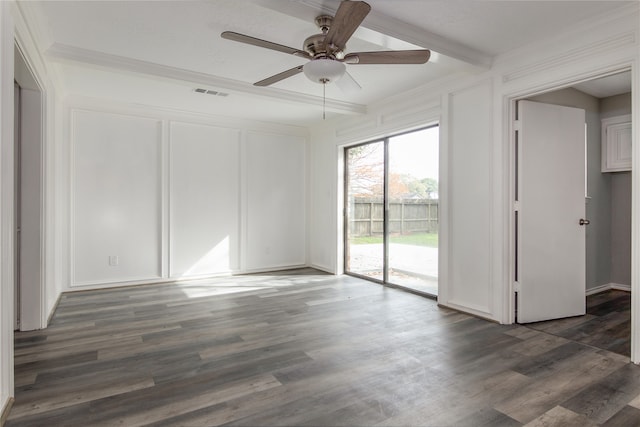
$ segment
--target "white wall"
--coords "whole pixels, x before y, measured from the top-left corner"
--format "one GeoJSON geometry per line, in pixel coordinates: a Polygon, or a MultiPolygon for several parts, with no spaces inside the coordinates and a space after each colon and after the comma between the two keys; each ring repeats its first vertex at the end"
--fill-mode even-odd
{"type": "Polygon", "coordinates": [[[247,136],[246,155],[247,197],[246,256],[246,269],[252,271],[291,266],[301,266],[306,264],[306,182],[306,158],[305,147],[299,137],[288,137],[249,132],[247,136]]]}
{"type": "Polygon", "coordinates": [[[72,287],[98,287],[110,284],[134,283],[207,276],[224,273],[272,270],[306,265],[306,129],[288,127],[261,130],[240,124],[230,125],[189,115],[178,118],[164,115],[150,107],[135,109],[121,105],[111,105],[107,112],[94,105],[73,106],[73,102],[69,104],[71,151],[72,227],[73,245],[71,260],[73,271],[72,287]]]}
{"type": "Polygon", "coordinates": [[[237,130],[185,123],[171,123],[170,144],[170,258],[170,277],[194,276],[239,271],[240,207],[239,182],[240,134],[237,130]]]}
{"type": "Polygon", "coordinates": [[[309,257],[311,266],[330,273],[341,273],[341,269],[337,265],[340,260],[341,253],[339,249],[341,232],[338,227],[340,215],[339,210],[340,204],[335,201],[342,200],[338,195],[338,186],[342,179],[341,158],[337,158],[340,151],[334,144],[322,143],[326,128],[315,128],[310,139],[315,142],[310,145],[309,185],[310,189],[309,228],[309,238],[310,242],[309,257]]]}
{"type": "Polygon", "coordinates": [[[446,208],[448,212],[445,223],[449,254],[447,263],[441,266],[446,272],[447,281],[438,299],[441,304],[473,312],[484,317],[495,318],[496,314],[492,306],[493,288],[494,284],[491,269],[493,240],[494,236],[491,228],[493,191],[492,184],[492,123],[493,106],[491,81],[487,80],[451,93],[448,100],[448,113],[447,117],[448,137],[445,142],[448,146],[448,161],[443,167],[447,174],[446,179],[447,185],[446,208]]]}
{"type": "Polygon", "coordinates": [[[73,143],[72,151],[73,259],[73,282],[77,285],[158,278],[162,276],[161,267],[161,121],[153,119],[88,111],[74,111],[72,115],[72,127],[73,143]]]}

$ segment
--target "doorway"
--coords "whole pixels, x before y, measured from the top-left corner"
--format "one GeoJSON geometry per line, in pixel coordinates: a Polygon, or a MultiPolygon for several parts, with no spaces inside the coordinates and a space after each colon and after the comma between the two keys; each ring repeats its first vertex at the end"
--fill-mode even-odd
{"type": "Polygon", "coordinates": [[[437,296],[438,230],[439,126],[433,126],[345,148],[345,272],[390,286],[433,297],[437,296]]]}
{"type": "MultiPolygon", "coordinates": [[[[588,321],[604,315],[610,310],[608,319],[615,315],[616,320],[626,316],[628,325],[618,328],[627,332],[625,336],[616,338],[627,340],[626,344],[621,346],[616,342],[615,347],[629,350],[631,267],[631,72],[623,71],[538,95],[525,97],[529,101],[557,106],[579,108],[585,110],[584,175],[584,208],[586,224],[584,230],[585,240],[583,276],[580,297],[583,308],[586,300],[587,316],[534,325],[539,328],[561,331],[564,337],[568,338],[581,327],[598,332],[592,328],[598,321],[588,321]],[[611,157],[611,151],[607,152],[607,125],[610,121],[614,123],[616,156],[613,168],[607,165],[607,159],[611,157]],[[616,302],[604,302],[614,289],[616,302]],[[624,305],[619,301],[625,298],[629,300],[624,305]]],[[[514,198],[516,202],[514,216],[514,242],[519,238],[517,233],[519,209],[518,200],[522,186],[518,181],[518,160],[514,159],[515,179],[514,198]]],[[[522,306],[518,306],[522,291],[516,287],[516,322],[526,323],[528,319],[522,319],[522,306]]],[[[524,256],[518,249],[522,243],[514,243],[516,263],[518,258],[524,256]]],[[[522,272],[514,268],[515,283],[522,272]]],[[[573,314],[568,313],[547,318],[566,317],[573,314]]],[[[519,135],[514,142],[521,143],[519,135]]],[[[553,293],[547,292],[547,296],[553,298],[553,293]]],[[[544,191],[553,192],[552,186],[544,191]]],[[[563,254],[554,253],[559,257],[564,258],[563,254]]]]}
{"type": "Polygon", "coordinates": [[[21,330],[41,329],[44,325],[43,316],[43,243],[42,230],[44,206],[43,187],[43,92],[19,47],[15,44],[14,53],[14,104],[15,112],[14,133],[15,137],[14,144],[14,201],[15,229],[14,233],[15,285],[15,309],[14,328],[21,330]]]}

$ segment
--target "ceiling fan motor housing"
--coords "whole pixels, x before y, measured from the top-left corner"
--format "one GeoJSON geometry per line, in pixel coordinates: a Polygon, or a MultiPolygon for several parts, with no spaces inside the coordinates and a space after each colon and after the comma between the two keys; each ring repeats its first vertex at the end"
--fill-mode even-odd
{"type": "Polygon", "coordinates": [[[314,58],[325,58],[336,59],[344,49],[335,49],[335,46],[331,46],[329,50],[325,43],[326,36],[330,28],[334,18],[329,15],[320,15],[315,20],[316,25],[318,26],[322,33],[313,35],[304,40],[303,49],[307,52],[314,58]]]}
{"type": "Polygon", "coordinates": [[[320,55],[326,54],[324,46],[325,34],[315,34],[305,39],[303,49],[307,52],[313,57],[320,55]]]}

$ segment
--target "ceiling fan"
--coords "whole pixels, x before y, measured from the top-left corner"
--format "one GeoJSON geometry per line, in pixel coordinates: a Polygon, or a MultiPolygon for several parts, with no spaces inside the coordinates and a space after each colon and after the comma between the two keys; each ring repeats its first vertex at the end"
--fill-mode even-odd
{"type": "Polygon", "coordinates": [[[347,91],[361,88],[347,72],[345,64],[425,64],[430,58],[430,50],[411,50],[389,51],[355,52],[345,54],[346,43],[363,21],[371,9],[370,5],[363,1],[342,0],[334,17],[327,15],[320,15],[315,20],[316,25],[320,28],[321,33],[310,36],[304,41],[302,50],[282,45],[235,32],[226,31],[221,34],[223,38],[289,54],[309,60],[306,64],[295,67],[254,83],[255,86],[268,86],[303,72],[309,79],[317,83],[325,84],[335,81],[340,88],[347,91]]]}

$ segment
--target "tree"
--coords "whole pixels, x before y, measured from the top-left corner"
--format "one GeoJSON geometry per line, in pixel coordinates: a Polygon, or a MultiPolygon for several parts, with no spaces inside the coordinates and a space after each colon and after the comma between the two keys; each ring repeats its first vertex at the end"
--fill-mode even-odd
{"type": "Polygon", "coordinates": [[[405,175],[405,181],[408,191],[411,196],[423,199],[431,199],[437,197],[438,189],[438,181],[432,178],[428,178],[418,179],[410,175],[405,175]]]}
{"type": "Polygon", "coordinates": [[[411,193],[408,186],[406,183],[406,175],[391,173],[389,176],[389,197],[393,199],[401,199],[411,193]]]}
{"type": "Polygon", "coordinates": [[[419,198],[424,199],[428,198],[427,190],[423,182],[417,179],[412,176],[409,176],[410,180],[407,180],[407,186],[409,193],[419,198]]]}
{"type": "Polygon", "coordinates": [[[438,197],[438,189],[439,185],[437,180],[433,178],[425,178],[421,180],[422,184],[424,185],[426,194],[429,199],[438,197]]]}
{"type": "Polygon", "coordinates": [[[351,148],[347,152],[348,154],[347,163],[349,171],[349,181],[350,193],[355,197],[381,197],[383,193],[383,173],[384,169],[383,152],[383,148],[382,144],[374,143],[351,148]]]}
{"type": "MultiPolygon", "coordinates": [[[[347,162],[349,173],[348,182],[350,195],[356,197],[381,198],[383,193],[384,159],[384,148],[382,143],[373,143],[351,148],[347,152],[347,162]]],[[[419,179],[411,175],[405,174],[389,173],[389,197],[396,199],[415,197],[425,199],[437,198],[438,190],[438,180],[431,178],[419,179]]]]}

